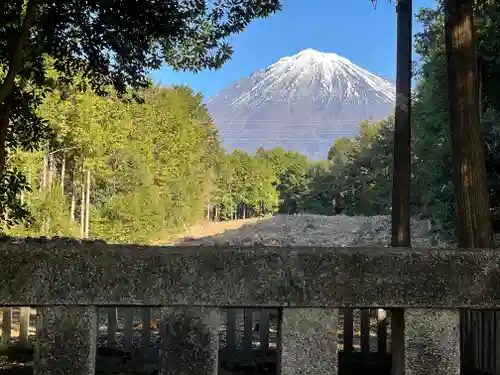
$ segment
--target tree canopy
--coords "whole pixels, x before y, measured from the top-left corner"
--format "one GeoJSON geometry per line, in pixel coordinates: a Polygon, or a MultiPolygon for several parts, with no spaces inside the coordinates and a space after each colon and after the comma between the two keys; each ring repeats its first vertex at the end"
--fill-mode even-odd
{"type": "Polygon", "coordinates": [[[26,150],[35,149],[52,136],[50,129],[37,109],[47,92],[57,87],[81,90],[88,86],[98,95],[109,94],[111,87],[116,96],[123,97],[125,93],[130,93],[130,99],[138,96],[132,91],[150,86],[147,74],[165,62],[175,69],[195,71],[220,68],[231,56],[233,50],[226,40],[230,35],[241,32],[253,19],[266,17],[280,9],[279,0],[269,0],[257,2],[223,0],[208,4],[204,1],[165,0],[151,1],[141,0],[130,2],[111,0],[100,1],[77,0],[5,0],[0,3],[0,177],[2,181],[0,195],[0,208],[3,213],[9,205],[12,217],[22,217],[24,213],[20,205],[8,197],[14,196],[26,185],[23,177],[15,170],[6,171],[6,152],[20,146],[26,150]]]}

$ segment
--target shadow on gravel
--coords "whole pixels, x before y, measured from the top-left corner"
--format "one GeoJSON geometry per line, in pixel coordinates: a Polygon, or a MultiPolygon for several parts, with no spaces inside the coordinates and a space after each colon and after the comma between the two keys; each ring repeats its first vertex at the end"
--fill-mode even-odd
{"type": "MultiPolygon", "coordinates": [[[[186,238],[176,246],[196,246],[205,245],[226,246],[230,245],[243,246],[259,245],[280,247],[289,246],[349,247],[386,247],[390,245],[391,227],[391,219],[387,216],[348,216],[342,215],[328,216],[309,214],[300,214],[298,215],[277,215],[246,224],[236,229],[231,229],[219,234],[197,238],[186,238]]],[[[447,246],[447,243],[437,243],[430,235],[430,225],[428,221],[412,219],[411,227],[412,231],[412,242],[414,247],[440,247],[447,246]]]]}
{"type": "Polygon", "coordinates": [[[377,241],[388,232],[389,226],[385,217],[337,216],[327,216],[308,214],[302,215],[279,215],[259,220],[236,229],[226,231],[221,234],[194,239],[186,239],[178,246],[192,246],[207,245],[226,246],[230,245],[243,246],[257,245],[274,246],[317,246],[334,247],[361,246],[365,245],[380,246],[377,241]]]}

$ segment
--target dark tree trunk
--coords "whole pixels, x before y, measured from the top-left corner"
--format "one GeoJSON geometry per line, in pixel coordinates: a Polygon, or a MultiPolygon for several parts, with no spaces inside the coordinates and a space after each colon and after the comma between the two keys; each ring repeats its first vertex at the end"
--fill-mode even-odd
{"type": "Polygon", "coordinates": [[[462,248],[486,248],[494,245],[486,172],[484,150],[484,134],[480,120],[479,86],[475,46],[475,36],[473,16],[473,0],[446,0],[445,5],[445,36],[448,77],[448,89],[452,150],[454,183],[456,200],[457,226],[458,245],[462,248]]]}
{"type": "Polygon", "coordinates": [[[395,125],[394,138],[393,184],[392,201],[392,229],[391,246],[411,247],[410,230],[410,195],[411,173],[411,79],[412,57],[412,5],[411,0],[399,0],[397,6],[397,62],[396,95],[395,125]]]}
{"type": "MultiPolygon", "coordinates": [[[[392,220],[391,247],[411,247],[410,217],[411,211],[410,201],[411,197],[411,89],[412,63],[412,0],[397,0],[397,61],[396,94],[395,126],[394,133],[392,210],[391,212],[392,220]]],[[[405,330],[405,317],[403,309],[392,309],[392,334],[394,346],[392,352],[393,375],[403,375],[405,371],[404,346],[405,330]]]]}

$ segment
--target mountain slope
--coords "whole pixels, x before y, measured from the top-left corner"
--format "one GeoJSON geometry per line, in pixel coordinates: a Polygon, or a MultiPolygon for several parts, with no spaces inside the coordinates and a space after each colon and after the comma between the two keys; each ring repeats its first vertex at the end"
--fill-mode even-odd
{"type": "Polygon", "coordinates": [[[219,131],[225,147],[229,149],[240,148],[253,153],[261,146],[267,149],[280,146],[287,150],[299,151],[314,159],[326,158],[327,152],[333,140],[339,137],[356,135],[360,120],[385,118],[392,112],[395,100],[395,87],[393,83],[354,64],[347,59],[332,53],[322,53],[309,48],[295,55],[283,58],[266,68],[238,81],[209,99],[206,105],[219,131]]]}

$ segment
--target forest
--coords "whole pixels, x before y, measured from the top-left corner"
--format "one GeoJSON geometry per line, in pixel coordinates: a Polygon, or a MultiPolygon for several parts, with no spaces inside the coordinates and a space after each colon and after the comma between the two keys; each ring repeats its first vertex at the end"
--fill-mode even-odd
{"type": "MultiPolygon", "coordinates": [[[[291,214],[303,212],[323,214],[381,215],[390,214],[391,201],[394,121],[392,117],[376,122],[365,121],[360,124],[358,137],[337,139],[331,146],[327,161],[311,162],[305,156],[278,148],[273,150],[260,149],[254,156],[238,149],[228,153],[222,146],[217,131],[203,104],[203,97],[185,86],[165,87],[153,86],[139,90],[140,101],[132,100],[111,88],[108,95],[102,95],[82,76],[69,85],[54,70],[52,77],[55,84],[36,109],[36,115],[43,120],[44,135],[37,146],[26,147],[21,138],[9,148],[7,163],[9,183],[20,186],[12,195],[5,191],[9,204],[3,216],[4,230],[9,235],[36,236],[70,236],[102,239],[109,242],[127,243],[147,243],[167,232],[174,231],[204,219],[223,220],[269,215],[277,212],[291,214]]],[[[418,82],[412,98],[412,190],[411,205],[413,215],[431,220],[438,232],[452,235],[455,227],[455,201],[453,192],[442,8],[421,9],[417,16],[424,30],[415,36],[414,42],[419,58],[414,74],[418,82]]],[[[477,54],[480,71],[481,118],[485,129],[487,169],[494,229],[500,232],[500,156],[497,146],[500,142],[500,88],[497,84],[500,60],[496,57],[500,41],[500,2],[492,1],[477,15],[477,54]]]]}

